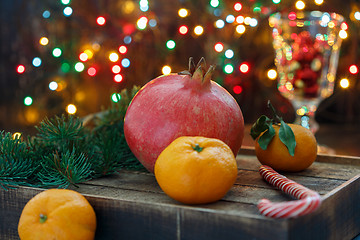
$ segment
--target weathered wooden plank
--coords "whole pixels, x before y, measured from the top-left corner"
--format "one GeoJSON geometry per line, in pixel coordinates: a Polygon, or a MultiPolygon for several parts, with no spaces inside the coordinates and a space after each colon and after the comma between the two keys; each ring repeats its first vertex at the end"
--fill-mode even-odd
{"type": "MultiPolygon", "coordinates": [[[[295,173],[295,175],[304,176],[322,177],[322,178],[347,180],[350,178],[355,176],[360,173],[360,158],[356,161],[357,165],[355,164],[349,164],[350,160],[345,160],[344,163],[341,163],[339,158],[336,156],[337,161],[331,160],[333,158],[327,155],[326,157],[324,155],[321,161],[316,161],[307,169],[303,171],[295,173]],[[326,158],[333,162],[332,163],[326,162],[326,158]]],[[[257,171],[261,165],[255,156],[243,155],[237,155],[238,166],[240,169],[257,171]]],[[[282,173],[285,175],[291,175],[291,173],[282,173]]]]}
{"type": "MultiPolygon", "coordinates": [[[[356,160],[346,159],[342,162],[340,157],[334,160],[332,156],[320,157],[320,161],[315,162],[309,169],[298,173],[282,173],[287,177],[309,188],[319,192],[324,200],[322,206],[315,213],[294,219],[272,219],[261,216],[256,207],[256,203],[262,198],[267,198],[273,201],[292,201],[290,197],[263,181],[258,172],[259,163],[254,155],[249,156],[239,155],[239,175],[235,185],[222,200],[215,203],[200,205],[186,205],[169,198],[159,187],[153,174],[142,172],[122,171],[117,174],[80,184],[80,188],[75,189],[86,197],[94,208],[97,216],[98,224],[96,239],[186,239],[285,239],[351,239],[360,233],[360,175],[359,164],[352,164],[356,160]]],[[[41,190],[32,188],[20,188],[8,191],[0,190],[0,239],[18,239],[17,232],[17,225],[20,214],[27,201],[41,190]]]]}
{"type": "Polygon", "coordinates": [[[358,175],[323,196],[323,202],[319,209],[313,214],[307,215],[300,218],[293,219],[289,219],[289,239],[325,239],[327,240],[352,239],[360,233],[360,206],[359,202],[360,198],[360,175],[358,175]]]}

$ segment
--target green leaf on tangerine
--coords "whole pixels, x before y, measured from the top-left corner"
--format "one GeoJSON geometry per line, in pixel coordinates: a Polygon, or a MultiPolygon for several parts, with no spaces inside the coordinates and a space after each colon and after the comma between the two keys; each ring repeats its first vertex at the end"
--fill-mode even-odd
{"type": "Polygon", "coordinates": [[[271,123],[268,127],[268,130],[266,131],[259,137],[258,142],[261,149],[266,150],[269,144],[275,135],[275,130],[272,125],[271,123]]]}
{"type": "Polygon", "coordinates": [[[250,134],[254,140],[263,132],[269,129],[269,125],[270,127],[272,125],[272,121],[267,116],[263,115],[262,114],[252,126],[250,133],[250,134]]]}
{"type": "Polygon", "coordinates": [[[295,150],[296,145],[295,136],[292,130],[289,125],[287,125],[282,119],[279,131],[279,137],[282,143],[284,143],[288,150],[290,155],[293,156],[294,156],[295,150]]]}

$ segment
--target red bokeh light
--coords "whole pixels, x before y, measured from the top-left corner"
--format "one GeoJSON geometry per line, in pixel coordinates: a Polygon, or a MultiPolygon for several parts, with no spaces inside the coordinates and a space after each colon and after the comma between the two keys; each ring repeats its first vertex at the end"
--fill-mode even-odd
{"type": "Polygon", "coordinates": [[[240,94],[243,90],[243,88],[241,86],[237,85],[233,87],[233,92],[236,94],[240,94]]]}
{"type": "Polygon", "coordinates": [[[239,68],[239,69],[242,73],[246,73],[250,71],[249,70],[250,68],[248,63],[242,63],[239,68]]]}
{"type": "Polygon", "coordinates": [[[95,76],[97,72],[97,71],[94,67],[90,67],[87,71],[88,75],[91,76],[95,76]]]}
{"type": "Polygon", "coordinates": [[[102,16],[99,16],[96,20],[97,24],[101,26],[102,26],[106,23],[106,19],[102,16]]]}
{"type": "Polygon", "coordinates": [[[358,72],[358,67],[354,64],[349,67],[349,72],[352,74],[357,74],[358,72]]]}
{"type": "Polygon", "coordinates": [[[25,66],[23,65],[18,65],[16,69],[17,73],[21,74],[25,72],[25,66]]]}

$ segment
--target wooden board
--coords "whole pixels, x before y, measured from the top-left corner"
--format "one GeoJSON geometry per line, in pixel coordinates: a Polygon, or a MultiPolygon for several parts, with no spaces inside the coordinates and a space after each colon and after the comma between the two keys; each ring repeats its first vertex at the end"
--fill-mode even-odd
{"type": "MultiPolygon", "coordinates": [[[[96,239],[157,239],[161,240],[192,239],[277,239],[326,239],[343,240],[352,239],[360,233],[360,158],[337,156],[318,155],[317,161],[308,169],[302,172],[284,175],[311,189],[319,192],[323,199],[321,207],[314,213],[297,218],[287,219],[272,219],[260,215],[256,207],[257,202],[264,197],[274,201],[292,201],[290,197],[275,189],[264,181],[258,173],[259,163],[254,155],[254,149],[242,149],[237,157],[239,169],[238,178],[235,185],[222,200],[215,203],[195,206],[178,203],[164,194],[157,184],[154,175],[149,173],[128,171],[122,171],[117,174],[80,184],[80,188],[76,189],[86,197],[95,209],[98,223],[96,239]]],[[[28,200],[41,191],[40,189],[22,187],[8,191],[0,190],[0,239],[18,239],[17,232],[17,224],[22,209],[28,200]]]]}

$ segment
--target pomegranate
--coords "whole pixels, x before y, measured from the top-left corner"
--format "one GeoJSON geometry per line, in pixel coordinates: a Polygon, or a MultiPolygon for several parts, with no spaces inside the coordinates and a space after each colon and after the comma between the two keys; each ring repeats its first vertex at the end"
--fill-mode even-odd
{"type": "Polygon", "coordinates": [[[132,100],[126,112],[124,123],[124,133],[127,143],[134,154],[147,170],[153,172],[156,159],[160,154],[172,141],[181,136],[200,136],[220,139],[228,145],[236,156],[241,146],[244,134],[244,122],[241,110],[235,99],[221,86],[210,79],[215,67],[211,65],[205,74],[206,67],[204,58],[201,59],[196,67],[192,58],[189,59],[189,70],[176,74],[163,75],[152,80],[142,87],[132,100]]]}

